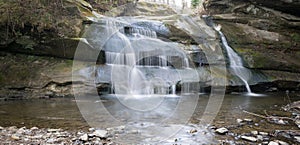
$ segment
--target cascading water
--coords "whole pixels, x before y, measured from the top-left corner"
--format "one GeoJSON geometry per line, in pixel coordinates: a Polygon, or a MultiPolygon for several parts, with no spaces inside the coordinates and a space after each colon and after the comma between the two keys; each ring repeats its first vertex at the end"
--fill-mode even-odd
{"type": "Polygon", "coordinates": [[[250,87],[248,83],[249,78],[250,80],[251,74],[250,70],[249,70],[243,66],[243,63],[241,58],[228,44],[226,38],[222,32],[221,33],[220,27],[216,26],[215,29],[219,34],[221,38],[222,43],[225,48],[227,52],[228,57],[229,59],[230,67],[233,71],[233,73],[241,79],[244,83],[248,93],[252,93],[250,87]]]}
{"type": "MultiPolygon", "coordinates": [[[[187,75],[187,73],[178,74],[177,69],[193,71],[190,68],[189,60],[186,53],[182,49],[180,45],[172,42],[165,42],[157,38],[156,30],[161,29],[164,34],[167,28],[165,28],[159,23],[159,27],[155,26],[158,22],[150,22],[152,21],[140,22],[143,20],[129,19],[124,19],[120,18],[114,19],[110,18],[105,20],[105,23],[101,23],[103,28],[108,34],[112,34],[102,48],[105,52],[106,65],[110,66],[111,72],[110,83],[113,89],[113,92],[117,94],[146,95],[158,94],[163,95],[169,94],[176,95],[176,84],[180,81],[184,82],[182,75],[187,75]]],[[[185,93],[189,93],[189,87],[181,90],[185,93]]],[[[100,77],[100,83],[102,78],[106,79],[102,82],[107,82],[109,77],[100,77]]],[[[197,81],[193,75],[189,75],[195,79],[189,79],[189,81],[197,81]]],[[[187,86],[184,84],[183,88],[187,86]]]]}

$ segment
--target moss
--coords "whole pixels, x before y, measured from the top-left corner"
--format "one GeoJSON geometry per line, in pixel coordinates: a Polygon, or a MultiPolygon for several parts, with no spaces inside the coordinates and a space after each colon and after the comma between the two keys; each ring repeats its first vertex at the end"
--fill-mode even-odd
{"type": "Polygon", "coordinates": [[[233,23],[221,21],[217,21],[217,23],[221,24],[222,28],[222,30],[227,39],[232,46],[232,44],[235,45],[249,43],[248,41],[249,39],[248,40],[244,34],[243,34],[244,32],[242,28],[238,27],[233,23]]]}
{"type": "Polygon", "coordinates": [[[0,87],[2,83],[4,81],[4,77],[2,73],[0,73],[0,87]]]}
{"type": "Polygon", "coordinates": [[[33,39],[29,36],[23,36],[19,38],[16,40],[16,43],[21,45],[26,49],[34,50],[33,49],[34,47],[38,45],[37,44],[34,40],[35,39],[33,39]]]}
{"type": "Polygon", "coordinates": [[[266,56],[265,54],[255,50],[247,48],[236,48],[237,53],[241,55],[244,61],[245,59],[246,63],[246,67],[247,66],[251,68],[267,68],[274,65],[271,64],[275,61],[271,58],[266,56]]]}
{"type": "Polygon", "coordinates": [[[251,55],[254,61],[253,60],[254,64],[253,64],[255,68],[269,68],[267,67],[271,65],[268,64],[273,63],[273,61],[267,57],[258,52],[252,51],[251,55]]]}
{"type": "Polygon", "coordinates": [[[291,36],[292,40],[296,42],[300,42],[300,34],[298,33],[292,33],[291,36]]]}
{"type": "Polygon", "coordinates": [[[15,75],[21,80],[25,80],[29,78],[31,78],[31,76],[34,76],[34,73],[31,69],[31,68],[24,67],[22,70],[23,71],[17,71],[15,75]]]}
{"type": "Polygon", "coordinates": [[[52,70],[54,72],[70,72],[72,69],[73,64],[73,60],[63,60],[63,61],[53,67],[52,70]]]}

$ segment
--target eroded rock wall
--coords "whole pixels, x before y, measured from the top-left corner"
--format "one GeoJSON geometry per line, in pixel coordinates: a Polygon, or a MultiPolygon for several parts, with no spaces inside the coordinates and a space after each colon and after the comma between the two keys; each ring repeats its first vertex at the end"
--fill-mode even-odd
{"type": "Polygon", "coordinates": [[[300,20],[299,16],[300,2],[297,0],[276,0],[272,1],[264,0],[208,0],[203,3],[206,10],[205,13],[212,15],[216,23],[221,24],[222,26],[222,30],[226,36],[230,44],[238,54],[242,56],[247,67],[264,71],[272,80],[280,80],[299,81],[299,78],[290,78],[291,74],[300,74],[300,20]]]}

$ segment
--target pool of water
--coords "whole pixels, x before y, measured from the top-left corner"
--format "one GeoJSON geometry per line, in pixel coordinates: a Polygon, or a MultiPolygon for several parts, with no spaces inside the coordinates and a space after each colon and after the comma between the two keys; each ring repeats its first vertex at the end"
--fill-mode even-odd
{"type": "MultiPolygon", "coordinates": [[[[109,114],[116,119],[121,121],[120,125],[125,125],[131,132],[126,135],[118,137],[120,141],[130,138],[137,138],[138,134],[132,133],[132,130],[139,130],[139,135],[144,136],[143,141],[148,142],[155,140],[160,140],[165,134],[174,135],[173,139],[180,134],[182,143],[193,143],[191,142],[184,142],[194,137],[192,140],[196,142],[205,138],[213,142],[213,140],[209,131],[205,129],[205,126],[199,124],[202,115],[207,105],[209,98],[209,94],[201,94],[197,100],[198,103],[192,116],[186,123],[179,124],[178,121],[187,110],[180,110],[171,115],[172,116],[171,120],[163,123],[160,122],[162,118],[165,118],[171,114],[173,109],[179,102],[190,103],[187,101],[185,102],[184,96],[169,97],[163,99],[158,97],[155,103],[160,102],[161,107],[154,111],[144,110],[146,104],[146,108],[155,108],[156,106],[151,104],[151,100],[147,104],[143,103],[150,100],[139,100],[136,104],[135,109],[140,109],[141,113],[130,112],[131,108],[126,107],[125,103],[132,103],[132,101],[128,102],[128,98],[123,100],[109,95],[103,96],[96,102],[86,102],[87,103],[101,103],[109,114]],[[185,137],[187,131],[195,129],[196,128],[202,135],[200,136],[206,135],[206,137],[202,138],[196,135],[185,137]],[[161,132],[155,135],[154,132],[161,132]]],[[[69,130],[77,130],[89,128],[89,125],[82,116],[74,98],[57,98],[53,99],[16,100],[4,101],[0,101],[0,126],[13,126],[23,127],[21,126],[31,127],[35,126],[45,128],[61,128],[69,130]]],[[[248,115],[244,113],[240,110],[245,110],[256,113],[263,114],[263,111],[272,112],[289,103],[289,101],[295,101],[300,100],[300,95],[296,93],[291,93],[287,96],[285,92],[280,93],[267,93],[262,96],[250,96],[246,94],[229,94],[225,95],[221,108],[213,123],[224,125],[236,122],[237,118],[244,118],[248,115]]],[[[112,122],[107,114],[102,116],[95,116],[95,120],[102,118],[96,122],[100,124],[99,128],[104,128],[111,127],[112,122]]],[[[79,101],[84,102],[83,100],[76,100],[79,101]]],[[[203,143],[209,142],[208,140],[203,143]]],[[[92,112],[96,110],[91,110],[92,112]]]]}

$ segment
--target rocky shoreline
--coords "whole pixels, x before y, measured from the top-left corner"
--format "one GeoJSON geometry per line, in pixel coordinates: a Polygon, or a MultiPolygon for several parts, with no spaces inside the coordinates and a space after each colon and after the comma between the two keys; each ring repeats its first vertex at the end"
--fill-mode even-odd
{"type": "MultiPolygon", "coordinates": [[[[110,145],[117,144],[114,140],[120,134],[126,133],[125,126],[121,126],[114,128],[109,128],[105,130],[92,128],[85,130],[71,131],[62,129],[44,128],[33,127],[29,128],[23,127],[19,128],[15,126],[5,127],[0,127],[0,142],[3,144],[106,144],[110,145]]],[[[218,128],[214,126],[209,126],[208,128],[209,132],[213,132],[215,136],[215,140],[217,144],[250,144],[273,145],[277,145],[300,144],[300,134],[299,130],[275,130],[272,132],[266,132],[254,129],[248,132],[235,133],[235,130],[247,126],[253,128],[252,126],[259,126],[257,122],[255,122],[251,119],[245,119],[237,119],[237,124],[231,126],[218,128]]],[[[197,129],[193,129],[189,131],[188,130],[187,134],[197,134],[197,129]]],[[[174,144],[181,139],[176,137],[173,141],[174,144]]],[[[135,131],[134,134],[138,135],[139,131],[135,131]]]]}
{"type": "MultiPolygon", "coordinates": [[[[260,131],[263,129],[256,130],[258,129],[256,129],[260,124],[256,122],[255,122],[251,119],[247,118],[243,119],[237,119],[237,124],[226,127],[223,127],[217,128],[214,126],[210,127],[219,135],[215,138],[217,138],[220,144],[251,144],[272,145],[282,145],[295,144],[299,144],[300,142],[300,134],[299,130],[276,130],[269,132],[260,131]],[[235,133],[238,130],[242,128],[250,128],[251,131],[247,131],[235,133]],[[257,126],[255,127],[252,126],[257,126]]],[[[282,121],[278,122],[279,123],[282,121]]],[[[280,124],[283,125],[285,124],[280,124]]]]}
{"type": "Polygon", "coordinates": [[[111,140],[111,135],[105,130],[97,130],[93,128],[90,128],[89,131],[68,131],[61,129],[54,129],[40,128],[36,127],[28,128],[24,127],[18,128],[16,126],[12,126],[10,127],[0,127],[0,140],[1,144],[113,144],[111,140]]]}

